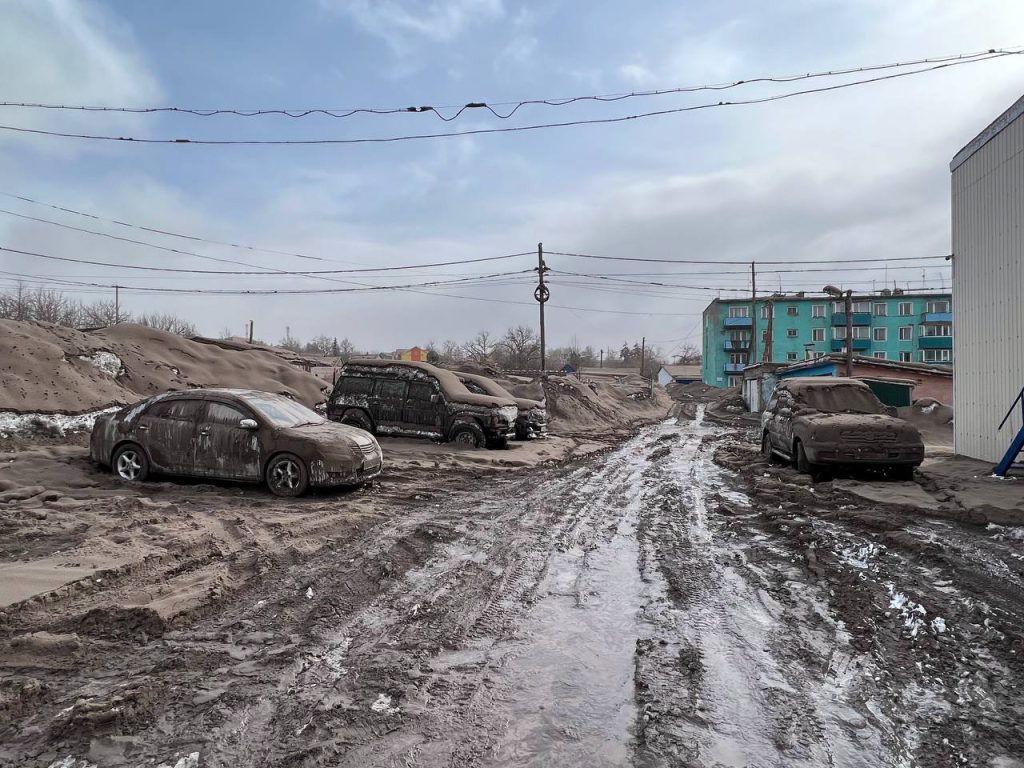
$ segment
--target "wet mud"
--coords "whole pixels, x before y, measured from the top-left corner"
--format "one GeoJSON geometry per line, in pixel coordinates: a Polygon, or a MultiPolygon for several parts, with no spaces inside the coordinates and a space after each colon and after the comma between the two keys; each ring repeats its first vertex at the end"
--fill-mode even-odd
{"type": "MultiPolygon", "coordinates": [[[[39,606],[0,626],[0,765],[174,765],[195,755],[202,766],[968,766],[1016,766],[1024,757],[1021,647],[1024,619],[1024,540],[1015,528],[975,526],[850,496],[832,483],[812,485],[788,468],[766,464],[742,432],[695,417],[649,427],[617,447],[576,462],[490,477],[485,488],[468,482],[388,499],[387,511],[331,531],[322,548],[308,556],[236,564],[257,574],[187,621],[157,626],[141,616],[80,613],[74,625],[39,606]]],[[[323,496],[310,503],[318,508],[341,502],[323,496]]]]}

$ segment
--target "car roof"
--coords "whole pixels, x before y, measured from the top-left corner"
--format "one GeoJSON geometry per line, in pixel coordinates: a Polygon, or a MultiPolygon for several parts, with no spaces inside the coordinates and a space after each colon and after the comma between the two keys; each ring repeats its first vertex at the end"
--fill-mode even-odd
{"type": "Polygon", "coordinates": [[[219,396],[231,398],[246,399],[252,398],[271,399],[278,399],[290,402],[298,402],[282,394],[249,389],[233,388],[192,388],[185,390],[172,390],[152,396],[150,400],[177,399],[190,399],[201,400],[215,398],[219,396]]]}

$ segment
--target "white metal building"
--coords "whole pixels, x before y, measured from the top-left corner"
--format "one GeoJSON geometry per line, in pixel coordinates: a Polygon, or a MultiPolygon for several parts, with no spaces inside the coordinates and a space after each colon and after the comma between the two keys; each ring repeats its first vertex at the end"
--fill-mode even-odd
{"type": "Polygon", "coordinates": [[[1024,96],[962,149],[952,160],[952,223],[953,291],[957,304],[954,326],[955,451],[960,454],[992,462],[999,462],[1021,425],[1020,407],[1000,432],[996,429],[1024,384],[1024,188],[1024,96]]]}

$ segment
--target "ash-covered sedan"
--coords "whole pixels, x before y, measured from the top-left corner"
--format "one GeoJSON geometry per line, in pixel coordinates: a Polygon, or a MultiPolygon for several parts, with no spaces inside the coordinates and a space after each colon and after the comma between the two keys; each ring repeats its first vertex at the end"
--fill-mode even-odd
{"type": "Polygon", "coordinates": [[[361,484],[381,473],[382,451],[373,436],[361,429],[328,421],[316,412],[284,396],[255,391],[228,389],[196,389],[157,395],[97,419],[91,435],[90,452],[93,459],[127,481],[143,481],[152,473],[266,483],[274,495],[299,496],[310,486],[336,486],[361,484]]]}

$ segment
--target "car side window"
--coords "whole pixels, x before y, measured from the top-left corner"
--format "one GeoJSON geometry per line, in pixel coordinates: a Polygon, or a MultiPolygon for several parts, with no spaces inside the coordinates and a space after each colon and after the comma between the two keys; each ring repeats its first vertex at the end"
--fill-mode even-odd
{"type": "Polygon", "coordinates": [[[773,394],[768,403],[765,409],[770,411],[776,409],[778,403],[779,397],[777,394],[773,394]]]}
{"type": "Polygon", "coordinates": [[[434,393],[434,388],[429,382],[410,382],[408,386],[407,399],[422,402],[430,402],[431,397],[434,393]]]}
{"type": "Polygon", "coordinates": [[[203,401],[178,399],[180,400],[162,400],[149,407],[144,415],[155,418],[160,418],[174,421],[193,422],[197,420],[202,409],[203,401]]]}
{"type": "Polygon", "coordinates": [[[374,380],[369,378],[349,377],[342,380],[340,391],[345,394],[358,395],[368,395],[372,394],[374,384],[374,380]]]}
{"type": "Polygon", "coordinates": [[[401,399],[405,397],[406,382],[402,381],[379,380],[377,384],[377,397],[384,399],[401,399]]]}
{"type": "Polygon", "coordinates": [[[238,427],[240,420],[247,418],[251,418],[238,409],[229,405],[217,402],[208,402],[204,423],[238,427]]]}

